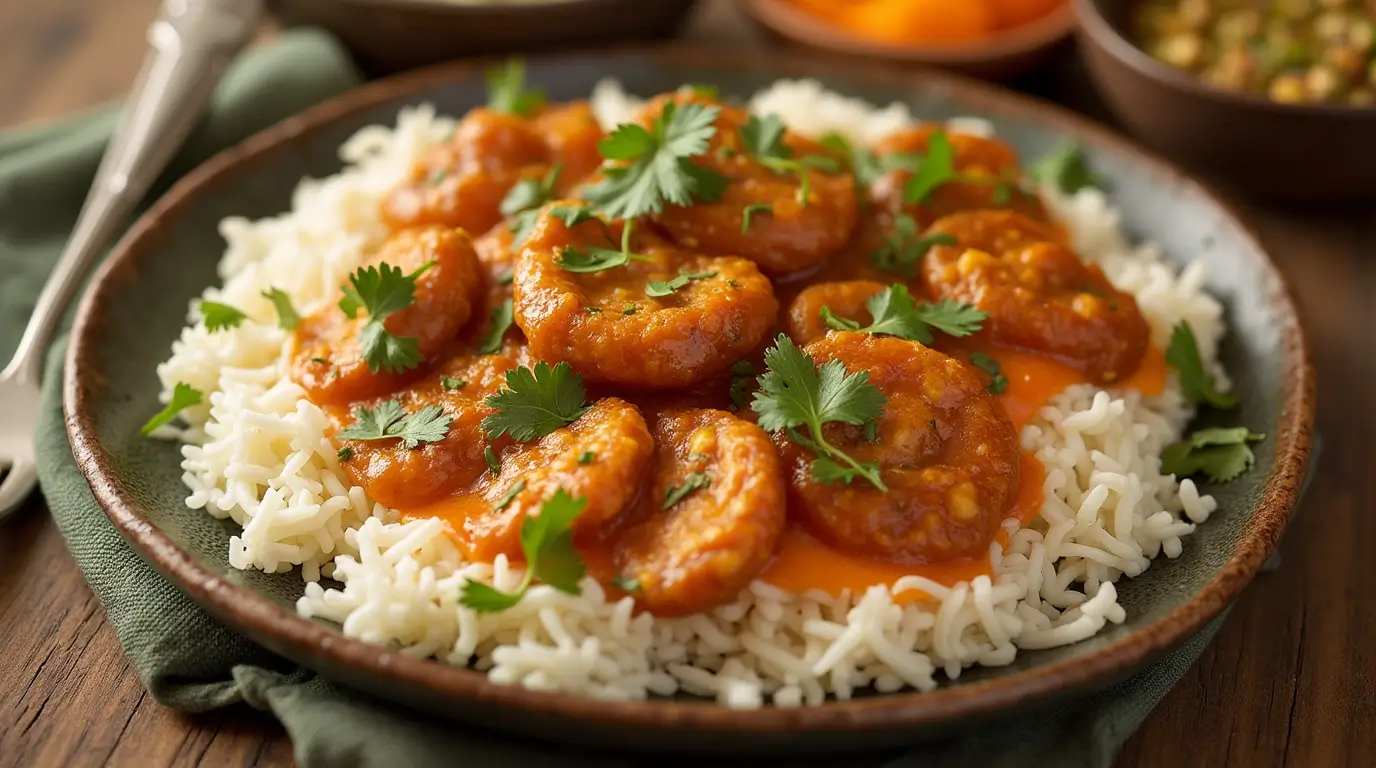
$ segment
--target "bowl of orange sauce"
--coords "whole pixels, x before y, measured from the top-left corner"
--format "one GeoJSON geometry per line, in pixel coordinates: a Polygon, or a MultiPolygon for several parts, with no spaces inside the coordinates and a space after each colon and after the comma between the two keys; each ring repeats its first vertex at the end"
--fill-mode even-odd
{"type": "Polygon", "coordinates": [[[932,65],[994,80],[1015,76],[1041,63],[1073,31],[1074,19],[1067,0],[744,0],[742,6],[770,35],[798,45],[842,55],[906,63],[932,65]]]}

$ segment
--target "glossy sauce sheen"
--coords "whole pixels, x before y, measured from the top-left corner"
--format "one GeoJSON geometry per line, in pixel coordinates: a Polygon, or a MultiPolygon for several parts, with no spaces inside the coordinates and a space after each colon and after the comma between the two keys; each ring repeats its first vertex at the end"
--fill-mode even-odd
{"type": "MultiPolygon", "coordinates": [[[[639,606],[660,615],[688,615],[731,601],[754,577],[792,592],[858,593],[914,574],[945,585],[990,573],[989,544],[1008,542],[1003,519],[1033,520],[1042,506],[1043,467],[1019,447],[1019,431],[1048,400],[1071,385],[1090,382],[1160,394],[1167,374],[1163,355],[1147,345],[1135,304],[1074,255],[1035,194],[994,201],[993,184],[1018,181],[1015,151],[997,140],[951,136],[962,181],[947,184],[919,206],[901,200],[906,171],[889,171],[858,200],[850,173],[808,171],[812,193],[801,205],[798,176],[772,171],[747,156],[736,132],[748,116],[723,104],[709,153],[692,159],[729,179],[720,202],[679,207],[637,222],[628,245],[643,258],[602,272],[574,272],[560,266],[566,248],[618,250],[624,224],[590,221],[570,227],[544,209],[520,243],[496,208],[513,185],[562,166],[553,194],[573,196],[596,179],[597,130],[585,103],[545,107],[529,119],[477,109],[382,202],[382,215],[398,232],[372,260],[411,269],[437,261],[417,282],[417,304],[387,319],[388,331],[419,338],[427,363],[401,376],[370,376],[358,359],[355,321],[332,307],[301,322],[292,373],[342,430],[353,422],[352,409],[395,399],[409,412],[436,404],[453,420],[444,439],[407,450],[397,440],[351,441],[343,466],[353,482],[406,519],[441,518],[469,560],[521,559],[520,526],[557,487],[589,500],[572,533],[590,574],[619,596],[613,580],[634,579],[639,606]],[[861,461],[879,462],[889,494],[859,480],[846,486],[811,480],[811,453],[758,427],[749,406],[734,410],[729,394],[737,361],[759,363],[778,327],[818,362],[840,359],[851,373],[863,369],[888,400],[873,442],[856,427],[828,424],[826,438],[861,461]],[[481,424],[508,371],[540,361],[568,361],[586,382],[589,410],[577,420],[528,442],[486,437],[481,424]],[[981,333],[962,340],[939,334],[932,349],[903,339],[830,330],[819,318],[820,307],[865,326],[868,297],[898,282],[918,301],[949,297],[981,305],[994,315],[981,333]],[[935,249],[905,273],[881,270],[870,258],[902,214],[959,238],[958,246],[935,249]],[[1072,319],[1082,346],[1069,350],[1001,328],[1058,323],[1056,311],[1072,319]],[[512,299],[514,323],[496,354],[478,354],[494,309],[512,299]],[[1001,395],[987,393],[991,377],[968,362],[975,351],[996,359],[1009,383],[1001,395]],[[684,272],[705,275],[666,295],[648,296],[645,287],[684,272]],[[741,209],[756,202],[774,207],[742,234],[741,209]],[[665,498],[698,474],[712,479],[668,505],[665,498]]],[[[926,150],[931,127],[900,133],[873,150],[880,155],[926,150]]],[[[787,130],[781,136],[796,157],[825,151],[787,130]]],[[[679,104],[703,99],[681,93],[671,97],[679,104]]]]}

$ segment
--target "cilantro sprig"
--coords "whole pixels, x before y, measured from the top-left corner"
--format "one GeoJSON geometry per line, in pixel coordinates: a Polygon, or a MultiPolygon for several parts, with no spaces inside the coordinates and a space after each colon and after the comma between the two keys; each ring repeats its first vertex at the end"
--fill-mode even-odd
{"type": "Polygon", "coordinates": [[[652,297],[662,297],[670,295],[687,286],[690,282],[708,279],[716,276],[716,272],[692,272],[681,269],[677,276],[667,281],[649,281],[644,288],[645,295],[652,297]]]}
{"type": "Polygon", "coordinates": [[[1248,443],[1262,441],[1265,436],[1251,431],[1245,427],[1227,428],[1210,428],[1198,430],[1185,439],[1165,448],[1161,456],[1161,472],[1179,477],[1202,473],[1214,482],[1229,482],[1253,466],[1256,457],[1248,443]]]}
{"type": "Polygon", "coordinates": [[[570,595],[581,595],[580,582],[586,573],[586,567],[574,546],[572,525],[588,504],[586,497],[573,497],[561,487],[542,504],[538,515],[527,515],[522,524],[520,539],[527,567],[521,581],[513,592],[504,592],[470,578],[465,580],[460,597],[460,604],[480,612],[497,612],[511,608],[520,602],[535,579],[570,595]]]}
{"type": "Polygon", "coordinates": [[[871,324],[863,327],[856,321],[835,315],[826,305],[820,311],[822,320],[832,329],[861,332],[876,335],[889,335],[930,345],[935,342],[934,331],[939,331],[955,337],[967,336],[978,331],[989,315],[973,306],[944,299],[934,304],[927,302],[916,303],[905,285],[894,283],[871,296],[865,304],[872,317],[871,324]]]}
{"type": "Polygon", "coordinates": [[[1235,407],[1238,401],[1235,394],[1220,391],[1212,374],[1206,370],[1199,351],[1197,339],[1189,322],[1181,321],[1172,330],[1171,336],[1165,355],[1166,362],[1177,370],[1182,388],[1187,399],[1196,404],[1206,403],[1216,408],[1227,409],[1235,407]]]}
{"type": "Polygon", "coordinates": [[[666,510],[671,508],[696,491],[711,486],[711,477],[703,472],[693,472],[684,477],[684,482],[679,485],[666,488],[665,497],[662,503],[662,509],[666,510]]]}
{"type": "Polygon", "coordinates": [[[561,170],[561,165],[556,164],[549,169],[542,178],[524,178],[513,185],[501,202],[499,208],[501,214],[510,219],[509,226],[513,236],[513,245],[518,246],[526,240],[534,226],[543,205],[553,199],[555,194],[554,188],[561,170]]]}
{"type": "Polygon", "coordinates": [[[922,158],[904,186],[903,200],[906,205],[915,205],[923,203],[935,190],[945,184],[958,179],[958,174],[955,167],[955,151],[945,131],[939,130],[932,133],[928,141],[926,154],[922,158]]]}
{"type": "Polygon", "coordinates": [[[1042,185],[1055,188],[1064,194],[1071,195],[1087,187],[1104,189],[1107,183],[1089,167],[1083,150],[1079,145],[1071,143],[1061,146],[1036,160],[1027,167],[1027,174],[1042,185]]]}
{"type": "Polygon", "coordinates": [[[559,362],[552,369],[546,361],[540,361],[532,368],[525,366],[508,371],[505,376],[505,387],[495,395],[488,396],[484,402],[496,411],[482,419],[481,426],[488,439],[494,439],[508,433],[518,442],[526,442],[548,434],[575,421],[590,409],[585,403],[586,393],[580,376],[572,371],[567,362],[559,362]]]}
{"type": "Polygon", "coordinates": [[[350,285],[344,288],[344,296],[339,302],[340,309],[350,318],[355,318],[360,308],[366,310],[368,317],[360,332],[360,351],[371,373],[376,373],[380,370],[395,374],[418,366],[422,359],[417,338],[393,336],[386,328],[384,322],[386,318],[408,307],[414,302],[417,279],[434,264],[433,260],[409,274],[404,274],[400,268],[384,263],[374,266],[361,267],[349,277],[350,285]]]}
{"type": "Polygon", "coordinates": [[[301,319],[299,314],[294,307],[289,296],[279,288],[272,287],[260,293],[263,297],[271,302],[278,317],[278,324],[280,328],[290,331],[295,329],[299,324],[301,319]]]}
{"type": "Polygon", "coordinates": [[[602,169],[604,180],[585,191],[586,198],[612,219],[627,219],[662,212],[666,204],[686,206],[696,201],[712,202],[719,199],[727,183],[723,176],[690,160],[706,151],[710,139],[716,132],[715,122],[720,112],[719,107],[695,103],[677,104],[669,100],[652,120],[650,129],[631,123],[621,124],[597,146],[605,162],[602,169]]]}
{"type": "Polygon", "coordinates": [[[500,305],[493,309],[490,317],[493,327],[478,345],[477,352],[484,355],[495,354],[501,350],[504,337],[508,329],[514,324],[514,304],[512,299],[508,298],[500,305]]]}
{"type": "Polygon", "coordinates": [[[526,88],[526,70],[524,61],[517,59],[510,59],[504,65],[487,69],[486,78],[488,90],[488,105],[494,110],[528,118],[547,102],[547,96],[543,90],[526,88]]]}
{"type": "Polygon", "coordinates": [[[760,416],[759,423],[763,429],[773,432],[784,431],[789,440],[812,451],[818,457],[810,464],[813,478],[822,483],[851,482],[859,476],[881,491],[887,491],[876,462],[860,462],[834,446],[824,437],[823,424],[840,423],[864,427],[875,422],[882,416],[886,397],[868,381],[868,371],[848,373],[840,360],[832,360],[818,366],[785,335],[780,334],[771,348],[765,352],[766,372],[758,377],[760,389],[755,395],[752,409],[760,416]]]}
{"type": "Polygon", "coordinates": [[[247,318],[246,314],[239,309],[223,303],[208,301],[200,301],[197,306],[207,331],[213,333],[237,327],[247,318]]]}
{"type": "Polygon", "coordinates": [[[169,423],[185,409],[203,403],[204,396],[201,391],[183,382],[176,382],[171,397],[165,407],[148,420],[140,429],[140,437],[147,437],[155,430],[169,423]]]}
{"type": "Polygon", "coordinates": [[[795,158],[792,148],[783,142],[785,126],[781,118],[776,115],[768,115],[762,118],[752,114],[738,130],[738,137],[745,153],[757,162],[777,173],[786,174],[795,174],[799,180],[797,199],[800,204],[806,206],[811,194],[810,170],[817,170],[829,173],[838,173],[842,166],[832,157],[825,155],[809,155],[795,158]]]}
{"type": "Polygon", "coordinates": [[[991,377],[990,383],[985,387],[986,391],[996,395],[1004,393],[1009,385],[1009,380],[1001,371],[1001,366],[999,362],[984,352],[975,352],[970,355],[971,364],[991,377]]]}
{"type": "Polygon", "coordinates": [[[406,449],[415,449],[424,443],[441,441],[445,438],[452,420],[439,405],[429,405],[414,413],[407,413],[399,401],[388,400],[373,408],[359,406],[354,409],[355,423],[337,434],[340,439],[366,441],[398,439],[406,449]]]}
{"type": "Polygon", "coordinates": [[[908,214],[901,214],[895,218],[893,228],[890,232],[885,234],[883,247],[871,254],[871,262],[880,270],[897,273],[910,278],[915,276],[918,265],[929,250],[936,245],[956,245],[958,241],[953,235],[946,233],[933,233],[919,236],[917,222],[908,214]]]}

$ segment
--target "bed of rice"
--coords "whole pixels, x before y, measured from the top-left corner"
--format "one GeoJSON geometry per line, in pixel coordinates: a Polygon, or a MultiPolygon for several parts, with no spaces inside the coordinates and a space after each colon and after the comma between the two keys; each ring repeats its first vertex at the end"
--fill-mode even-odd
{"type": "MultiPolygon", "coordinates": [[[[1074,386],[1045,406],[1020,436],[1046,467],[1041,516],[1026,528],[1008,520],[1011,545],[990,547],[994,575],[948,587],[911,577],[855,595],[790,594],[756,581],[732,604],[675,621],[635,614],[630,598],[609,602],[597,582],[585,580],[581,597],[538,585],[511,611],[481,615],[458,605],[461,582],[468,576],[510,588],[521,573],[502,559],[491,565],[466,563],[436,519],[398,524],[395,512],[372,502],[360,487],[350,487],[326,433],[327,418],[287,376],[288,335],[277,328],[272,308],[259,293],[271,285],[285,290],[303,313],[337,299],[338,288],[383,236],[376,201],[428,147],[448,136],[454,122],[425,106],[403,110],[395,127],[366,127],[341,148],[347,169],[331,178],[301,182],[288,213],[261,221],[227,218],[219,228],[229,244],[219,268],[223,284],[203,296],[245,309],[251,319],[234,329],[209,335],[193,316],[158,373],[167,395],[180,380],[209,393],[208,403],[186,412],[190,429],[162,433],[181,438],[188,506],[243,526],[229,544],[233,567],[278,572],[299,568],[306,583],[299,614],[337,622],[347,636],[394,647],[404,654],[482,669],[494,681],[618,700],[685,691],[734,707],[819,705],[829,697],[848,698],[859,688],[928,690],[970,665],[1007,665],[1020,649],[1046,648],[1080,641],[1125,618],[1114,584],[1122,575],[1137,576],[1158,556],[1179,557],[1186,536],[1216,508],[1212,498],[1158,470],[1160,450],[1178,437],[1192,414],[1173,379],[1160,398],[1074,386]],[[893,593],[920,589],[930,600],[895,605],[893,593]],[[342,582],[342,588],[322,587],[321,576],[342,582]]],[[[1211,365],[1222,330],[1220,305],[1203,291],[1202,267],[1173,268],[1153,245],[1130,246],[1120,233],[1118,214],[1098,191],[1085,190],[1069,198],[1047,193],[1083,257],[1100,262],[1114,283],[1135,294],[1160,346],[1178,320],[1189,320],[1211,365]]],[[[779,114],[795,129],[811,135],[837,129],[867,143],[914,121],[904,105],[881,108],[826,92],[815,82],[780,82],[752,100],[754,110],[779,114]]],[[[593,95],[600,118],[613,124],[633,103],[613,84],[603,83],[593,95]]],[[[984,120],[963,119],[951,123],[952,130],[986,133],[984,120]]]]}

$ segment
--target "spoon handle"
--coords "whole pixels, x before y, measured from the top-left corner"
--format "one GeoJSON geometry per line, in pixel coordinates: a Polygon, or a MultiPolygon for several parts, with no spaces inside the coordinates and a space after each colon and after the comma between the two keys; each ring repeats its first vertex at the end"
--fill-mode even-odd
{"type": "Polygon", "coordinates": [[[95,176],[94,182],[59,261],[43,288],[12,360],[0,378],[15,378],[37,384],[41,377],[44,352],[74,294],[121,226],[195,126],[215,86],[235,54],[244,47],[254,33],[262,8],[262,0],[165,0],[159,15],[147,32],[150,49],[95,176]]]}

